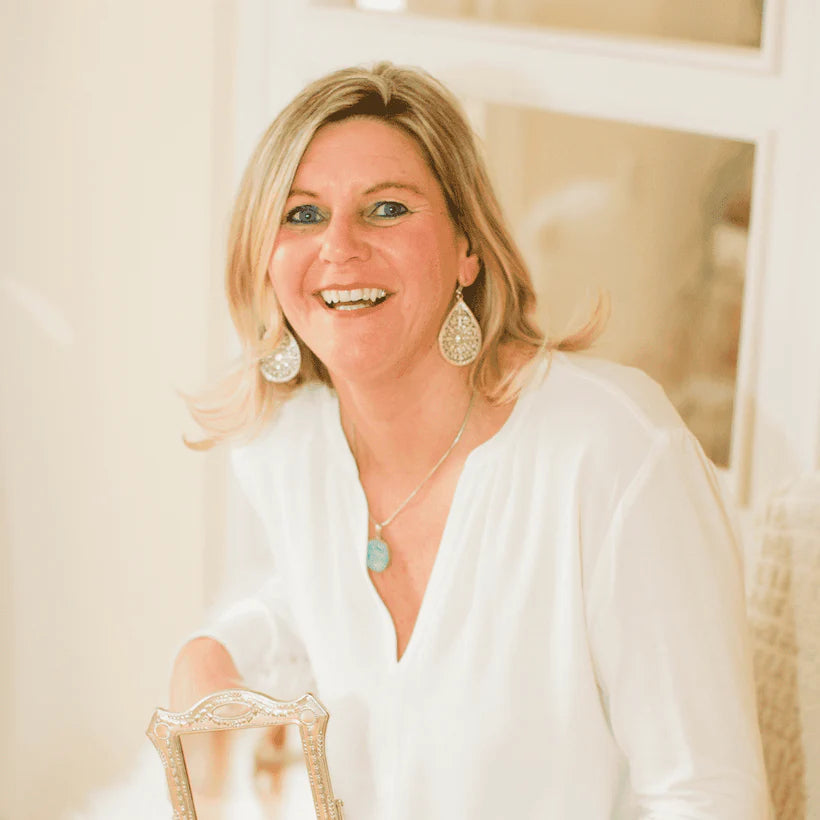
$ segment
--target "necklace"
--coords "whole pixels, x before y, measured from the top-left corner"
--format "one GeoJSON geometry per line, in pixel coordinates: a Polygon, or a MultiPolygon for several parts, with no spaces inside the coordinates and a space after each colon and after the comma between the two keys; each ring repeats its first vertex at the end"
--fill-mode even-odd
{"type": "Polygon", "coordinates": [[[475,399],[475,390],[471,396],[467,410],[460,427],[454,439],[445,452],[428,473],[409,495],[389,517],[380,523],[376,522],[368,508],[369,521],[374,525],[375,535],[367,541],[367,569],[377,572],[382,572],[389,566],[391,558],[389,547],[381,534],[384,527],[388,526],[405,508],[440,467],[458,443],[467,425],[475,399]]]}

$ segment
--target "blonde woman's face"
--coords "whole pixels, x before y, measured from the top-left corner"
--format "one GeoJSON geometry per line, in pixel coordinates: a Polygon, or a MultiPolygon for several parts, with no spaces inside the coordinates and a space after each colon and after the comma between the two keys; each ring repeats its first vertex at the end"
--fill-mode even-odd
{"type": "Polygon", "coordinates": [[[298,168],[277,235],[269,269],[270,278],[285,315],[296,332],[326,366],[334,380],[379,377],[424,364],[437,354],[437,335],[458,281],[470,285],[477,274],[477,258],[468,255],[468,242],[453,226],[441,188],[413,139],[399,129],[373,118],[348,120],[321,127],[310,144],[298,168]]]}

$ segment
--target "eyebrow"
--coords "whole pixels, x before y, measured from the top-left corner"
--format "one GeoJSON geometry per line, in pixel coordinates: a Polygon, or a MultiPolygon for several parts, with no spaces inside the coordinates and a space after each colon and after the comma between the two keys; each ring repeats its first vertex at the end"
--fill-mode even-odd
{"type": "Polygon", "coordinates": [[[369,194],[388,189],[401,189],[408,190],[421,196],[425,194],[416,186],[410,183],[406,183],[395,181],[386,181],[377,184],[367,189],[364,193],[369,194]]]}
{"type": "MultiPolygon", "coordinates": [[[[387,189],[398,189],[410,191],[420,196],[425,196],[424,192],[416,186],[410,183],[395,181],[384,181],[372,186],[363,192],[364,196],[387,189]]],[[[302,196],[315,199],[321,198],[317,193],[309,190],[298,188],[292,188],[289,193],[289,198],[295,196],[302,196]]]]}

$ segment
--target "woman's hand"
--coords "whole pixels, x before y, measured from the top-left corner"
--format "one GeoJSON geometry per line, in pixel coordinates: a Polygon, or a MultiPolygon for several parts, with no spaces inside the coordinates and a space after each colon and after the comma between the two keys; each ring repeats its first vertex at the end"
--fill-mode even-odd
{"type": "MultiPolygon", "coordinates": [[[[204,637],[192,640],[183,647],[176,659],[172,673],[170,691],[170,709],[176,712],[186,711],[204,697],[217,691],[241,687],[241,678],[230,655],[223,645],[211,638],[204,637]]],[[[197,814],[202,817],[218,817],[228,770],[230,749],[229,732],[216,731],[183,735],[183,751],[197,814]]]]}

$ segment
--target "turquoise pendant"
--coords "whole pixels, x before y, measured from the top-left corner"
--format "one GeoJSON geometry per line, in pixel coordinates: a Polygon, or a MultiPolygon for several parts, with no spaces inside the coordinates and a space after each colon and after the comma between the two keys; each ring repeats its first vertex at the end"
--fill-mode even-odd
{"type": "Polygon", "coordinates": [[[390,553],[387,543],[379,537],[374,537],[369,540],[367,544],[367,556],[366,563],[369,570],[376,572],[383,572],[390,565],[390,553]]]}

